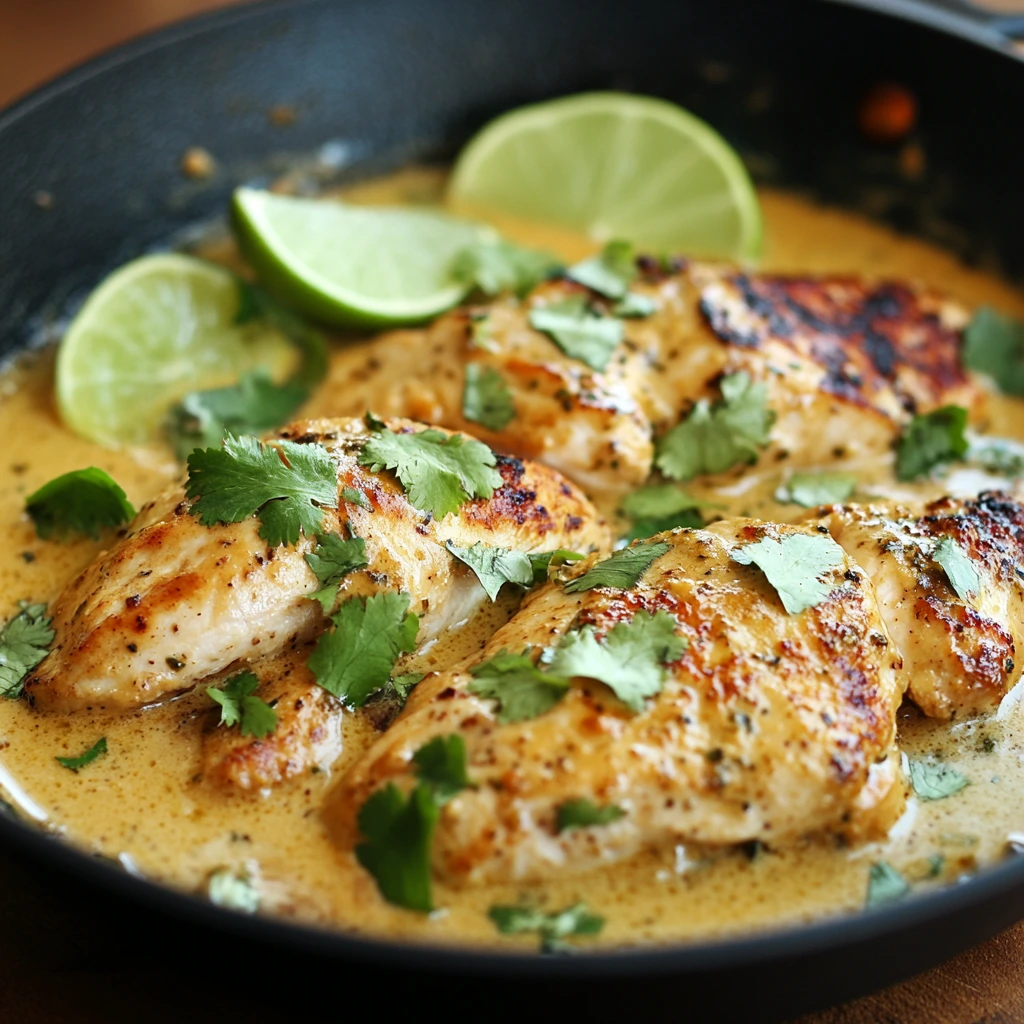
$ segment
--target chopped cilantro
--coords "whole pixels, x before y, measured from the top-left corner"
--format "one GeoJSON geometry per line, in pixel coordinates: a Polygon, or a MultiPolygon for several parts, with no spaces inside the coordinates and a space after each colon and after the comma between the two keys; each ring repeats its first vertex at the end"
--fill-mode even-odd
{"type": "Polygon", "coordinates": [[[502,651],[486,661],[469,669],[474,678],[468,687],[469,691],[479,696],[496,700],[498,704],[498,722],[506,724],[532,719],[550,710],[565,696],[569,686],[568,680],[540,669],[531,658],[527,647],[520,655],[502,651]]]}
{"type": "Polygon", "coordinates": [[[259,908],[261,900],[259,892],[254,885],[248,872],[244,871],[236,874],[232,869],[225,867],[214,871],[208,879],[207,892],[210,902],[219,907],[245,913],[255,913],[259,908]]]}
{"type": "Polygon", "coordinates": [[[965,330],[962,354],[964,365],[973,370],[981,372],[993,379],[1002,392],[1013,395],[1024,395],[1024,322],[1003,314],[988,306],[978,308],[965,330]]]}
{"type": "Polygon", "coordinates": [[[72,757],[56,757],[56,759],[63,767],[76,772],[94,761],[100,756],[106,753],[108,748],[106,738],[102,737],[91,747],[80,755],[72,757]]]}
{"type": "Polygon", "coordinates": [[[359,456],[360,463],[376,473],[384,469],[394,470],[414,506],[440,519],[473,498],[489,498],[502,484],[502,477],[496,469],[496,457],[487,445],[460,434],[448,435],[432,428],[416,433],[395,433],[382,426],[373,426],[374,431],[359,456]]]}
{"type": "Polygon", "coordinates": [[[982,437],[971,441],[965,457],[968,461],[974,463],[987,472],[1014,478],[1024,476],[1024,446],[1018,442],[1002,438],[982,437]]]}
{"type": "Polygon", "coordinates": [[[384,592],[366,598],[354,597],[343,602],[332,618],[334,628],[320,637],[308,663],[318,683],[351,708],[362,706],[369,697],[387,684],[400,653],[413,651],[418,627],[418,617],[408,612],[409,594],[384,592]]]}
{"type": "Polygon", "coordinates": [[[468,548],[460,548],[447,540],[446,546],[450,553],[473,570],[491,601],[496,599],[501,588],[506,583],[511,583],[528,588],[534,583],[535,571],[529,555],[518,550],[476,543],[468,548]]]}
{"type": "Polygon", "coordinates": [[[62,538],[71,533],[85,534],[97,538],[101,529],[118,526],[134,518],[135,511],[121,487],[104,471],[95,466],[62,474],[45,484],[26,499],[26,511],[35,524],[37,534],[44,539],[53,536],[62,538]]]}
{"type": "Polygon", "coordinates": [[[598,372],[605,370],[614,352],[624,338],[624,325],[622,320],[591,311],[584,295],[574,295],[564,300],[543,306],[536,306],[531,309],[528,319],[533,328],[549,336],[569,357],[579,360],[598,372]]]}
{"type": "Polygon", "coordinates": [[[656,302],[648,296],[633,292],[629,292],[618,302],[613,306],[612,311],[614,315],[624,318],[644,318],[652,315],[657,312],[658,306],[656,302]]]}
{"type": "Polygon", "coordinates": [[[489,367],[484,367],[476,363],[468,363],[465,368],[465,379],[462,400],[462,412],[465,419],[495,431],[503,430],[516,416],[515,405],[510,390],[499,372],[489,367]]]}
{"type": "Polygon", "coordinates": [[[655,560],[665,554],[671,546],[665,542],[656,543],[640,543],[615,551],[605,559],[598,562],[581,575],[565,583],[564,588],[567,593],[578,593],[601,587],[606,587],[624,590],[632,588],[655,560]]]}
{"type": "Polygon", "coordinates": [[[981,577],[974,563],[964,550],[954,541],[948,537],[943,537],[938,542],[933,553],[933,558],[943,569],[951,586],[961,600],[969,603],[977,600],[981,592],[981,577]]]}
{"type": "Polygon", "coordinates": [[[547,253],[522,247],[503,240],[477,242],[459,253],[452,264],[451,272],[455,279],[476,288],[485,295],[493,296],[503,292],[511,292],[521,296],[562,267],[556,259],[547,253]]]}
{"type": "Polygon", "coordinates": [[[295,544],[302,533],[312,536],[320,532],[324,521],[320,506],[335,508],[339,499],[336,469],[327,451],[320,445],[278,441],[265,445],[253,437],[226,437],[222,447],[194,451],[188,458],[187,497],[197,499],[190,509],[204,526],[238,522],[257,514],[261,521],[259,536],[272,545],[295,544]]]}
{"type": "Polygon", "coordinates": [[[783,502],[789,502],[808,508],[839,503],[849,500],[857,485],[857,478],[848,474],[828,472],[820,473],[794,473],[785,484],[776,493],[776,499],[783,502]]]}
{"type": "Polygon", "coordinates": [[[698,509],[701,503],[684,492],[672,483],[646,485],[626,496],[619,510],[634,522],[623,538],[628,542],[680,527],[700,527],[705,523],[698,509]]]}
{"type": "Polygon", "coordinates": [[[866,903],[867,907],[877,907],[901,900],[909,893],[910,888],[903,876],[886,862],[877,862],[871,865],[869,876],[866,903]]]}
{"type": "Polygon", "coordinates": [[[564,549],[558,549],[553,551],[527,554],[533,570],[533,581],[534,585],[546,582],[549,577],[550,569],[559,567],[581,560],[586,556],[582,553],[564,549]]]}
{"type": "Polygon", "coordinates": [[[413,755],[413,764],[420,781],[406,797],[392,782],[371,795],[359,811],[358,826],[364,840],[355,850],[358,861],[375,879],[383,897],[390,903],[425,913],[433,910],[430,864],[432,841],[442,806],[460,790],[470,785],[466,771],[464,742],[457,735],[432,740],[413,755]]]}
{"type": "Polygon", "coordinates": [[[367,566],[365,541],[359,537],[343,538],[335,534],[319,536],[316,548],[304,557],[322,585],[320,589],[308,595],[310,599],[319,601],[328,616],[334,609],[340,584],[344,577],[367,566]]]}
{"type": "Polygon", "coordinates": [[[399,701],[404,705],[412,691],[424,677],[426,673],[420,672],[413,672],[409,673],[404,673],[394,676],[389,680],[389,684],[395,692],[399,701]]]}
{"type": "Polygon", "coordinates": [[[625,241],[610,241],[599,254],[567,268],[566,275],[571,279],[610,299],[623,299],[637,274],[635,255],[632,244],[625,241]]]}
{"type": "Polygon", "coordinates": [[[13,699],[21,695],[25,678],[30,670],[40,663],[46,656],[55,634],[51,626],[51,619],[46,616],[46,605],[41,603],[33,604],[26,601],[19,601],[20,611],[0,629],[0,695],[13,699]]]}
{"type": "Polygon", "coordinates": [[[915,415],[905,427],[896,447],[896,473],[899,480],[908,481],[927,475],[935,468],[963,458],[969,450],[969,443],[965,435],[968,413],[962,406],[949,405],[923,415],[915,415]]]}
{"type": "Polygon", "coordinates": [[[676,622],[668,613],[660,610],[653,615],[639,610],[631,621],[617,623],[602,641],[598,639],[591,625],[565,635],[550,657],[550,671],[564,678],[581,677],[596,679],[610,687],[619,699],[633,711],[642,711],[645,698],[655,695],[663,688],[666,676],[665,664],[677,660],[687,648],[687,640],[675,634],[676,622]]]}
{"type": "Polygon", "coordinates": [[[221,707],[220,724],[229,727],[239,725],[241,735],[261,739],[273,732],[277,724],[277,715],[272,707],[254,694],[259,685],[259,679],[250,671],[243,671],[225,683],[222,688],[208,687],[205,693],[221,707]]]}
{"type": "Polygon", "coordinates": [[[567,801],[559,806],[556,813],[556,831],[560,833],[567,830],[607,824],[623,818],[626,812],[617,805],[612,804],[599,807],[586,797],[567,801]]]}
{"type": "Polygon", "coordinates": [[[341,493],[341,499],[346,502],[353,504],[361,508],[368,509],[372,508],[370,501],[362,491],[353,487],[347,486],[342,488],[341,493]]]}
{"type": "Polygon", "coordinates": [[[788,533],[777,539],[766,537],[754,543],[734,549],[731,558],[741,564],[758,566],[776,591],[787,613],[796,614],[819,604],[827,598],[836,584],[823,582],[820,577],[839,569],[845,564],[845,552],[830,536],[819,534],[788,533]]]}
{"type": "Polygon", "coordinates": [[[603,928],[604,918],[589,912],[583,902],[553,913],[547,913],[528,907],[506,906],[494,906],[487,912],[499,932],[506,935],[537,931],[541,940],[541,949],[545,952],[563,952],[570,948],[563,940],[571,936],[589,936],[598,934],[603,928]]]}
{"type": "Polygon", "coordinates": [[[768,407],[768,390],[764,382],[754,382],[750,375],[742,371],[722,377],[720,387],[723,399],[712,404],[705,399],[699,399],[686,419],[669,430],[657,444],[656,466],[668,477],[679,480],[686,480],[702,474],[721,473],[736,465],[753,463],[757,460],[759,449],[769,442],[770,429],[776,415],[768,407]]]}
{"type": "Polygon", "coordinates": [[[908,760],[909,774],[915,792],[923,801],[932,801],[946,798],[959,792],[970,784],[968,778],[951,766],[940,762],[908,760]]]}

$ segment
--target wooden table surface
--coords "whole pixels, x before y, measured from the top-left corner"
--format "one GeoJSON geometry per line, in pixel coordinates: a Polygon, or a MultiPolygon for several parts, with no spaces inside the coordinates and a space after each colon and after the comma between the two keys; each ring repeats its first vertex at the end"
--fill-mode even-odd
{"type": "MultiPolygon", "coordinates": [[[[103,921],[103,900],[72,882],[54,880],[0,849],[0,1022],[24,1024],[134,1020],[155,1022],[293,1019],[287,993],[294,980],[274,974],[272,965],[254,964],[250,981],[235,968],[227,977],[218,972],[218,949],[231,940],[215,937],[208,948],[176,948],[177,928],[153,918],[154,934],[139,928],[139,916],[103,921]]],[[[243,0],[0,0],[0,106],[68,67],[112,45],[189,14],[231,5],[243,0]]],[[[802,1019],[799,1024],[1016,1024],[1024,1023],[1024,922],[998,938],[942,966],[875,995],[802,1019]]],[[[336,1012],[341,1016],[354,1009],[348,984],[337,990],[336,1012]]],[[[1023,0],[993,0],[989,6],[1021,11],[1023,0]]],[[[679,1012],[696,1020],[692,1007],[685,1011],[685,997],[679,1012]]]]}

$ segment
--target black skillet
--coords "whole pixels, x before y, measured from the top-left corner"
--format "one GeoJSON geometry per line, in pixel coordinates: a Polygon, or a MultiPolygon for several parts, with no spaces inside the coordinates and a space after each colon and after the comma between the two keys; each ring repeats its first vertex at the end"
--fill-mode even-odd
{"type": "MultiPolygon", "coordinates": [[[[671,0],[564,0],[444,0],[298,0],[264,4],[197,19],[128,45],[72,72],[0,114],[0,354],[15,352],[112,268],[201,220],[223,214],[232,186],[266,176],[330,142],[353,161],[343,172],[354,178],[415,159],[446,157],[480,124],[503,109],[549,96],[609,86],[677,100],[715,125],[740,149],[758,178],[861,210],[953,248],[966,260],[995,267],[1015,280],[1024,277],[1024,67],[1004,35],[1024,26],[992,22],[952,0],[939,9],[904,0],[671,0]],[[900,172],[900,151],[868,144],[857,131],[854,111],[867,88],[882,79],[903,82],[919,99],[921,117],[910,141],[925,154],[925,173],[913,181],[900,172]],[[209,183],[188,182],[179,171],[182,153],[195,144],[211,150],[221,170],[209,183]]],[[[1000,865],[967,882],[887,909],[735,941],[569,957],[508,956],[379,942],[234,915],[143,881],[1,814],[0,838],[35,863],[77,876],[76,900],[96,899],[113,930],[198,948],[226,945],[211,929],[231,932],[248,958],[316,958],[339,982],[356,980],[386,996],[388,1008],[429,1004],[432,990],[442,1006],[505,1018],[518,1008],[537,1016],[561,998],[578,1014],[702,1019],[775,1019],[883,986],[949,957],[1024,917],[1024,858],[1000,865]]]]}

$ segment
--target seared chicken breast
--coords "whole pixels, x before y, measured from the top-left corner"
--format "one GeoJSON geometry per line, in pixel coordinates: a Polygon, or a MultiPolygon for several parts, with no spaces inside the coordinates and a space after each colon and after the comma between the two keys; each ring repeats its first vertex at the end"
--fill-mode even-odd
{"type": "Polygon", "coordinates": [[[992,709],[1021,676],[1024,631],[1024,505],[1007,494],[989,492],[969,500],[946,498],[916,510],[892,505],[850,505],[834,507],[819,521],[871,578],[889,634],[902,654],[909,694],[925,714],[942,720],[992,709]],[[958,570],[941,565],[943,539],[960,553],[961,575],[953,579],[958,570]]]}
{"type": "MultiPolygon", "coordinates": [[[[944,296],[898,282],[870,282],[854,277],[801,277],[747,274],[716,266],[679,264],[669,272],[659,263],[642,260],[634,292],[652,301],[654,314],[625,321],[624,338],[601,372],[566,354],[552,338],[530,326],[530,311],[572,297],[587,296],[596,310],[611,313],[614,304],[570,280],[544,282],[522,301],[503,297],[484,307],[456,310],[422,330],[396,332],[373,341],[358,379],[380,379],[378,410],[473,432],[494,446],[556,467],[598,500],[613,501],[645,480],[653,467],[656,439],[689,414],[697,400],[718,400],[721,377],[740,370],[766,385],[775,420],[765,457],[796,467],[885,456],[911,416],[949,404],[965,405],[976,420],[984,414],[984,395],[960,366],[960,349],[968,312],[944,296]],[[463,396],[468,365],[496,371],[511,394],[516,414],[505,426],[491,431],[467,419],[463,396]]],[[[361,412],[349,405],[344,379],[328,382],[326,408],[333,414],[361,412]]]]}
{"type": "MultiPolygon", "coordinates": [[[[297,545],[272,547],[259,537],[258,519],[207,527],[201,524],[179,486],[143,508],[122,539],[88,566],[50,606],[56,638],[48,656],[25,681],[26,694],[36,706],[68,710],[86,707],[114,709],[136,707],[179,692],[239,661],[268,655],[314,638],[328,623],[320,605],[308,597],[321,585],[305,560],[316,540],[305,536],[297,545]]],[[[410,595],[409,610],[420,617],[419,643],[425,643],[467,617],[486,597],[471,570],[448,553],[445,541],[465,548],[477,543],[535,551],[568,548],[587,550],[607,543],[607,529],[586,498],[551,469],[498,455],[497,466],[503,482],[489,499],[473,499],[439,521],[413,506],[392,472],[371,473],[357,458],[369,430],[362,419],[304,421],[283,429],[276,437],[297,443],[324,445],[337,468],[338,509],[325,510],[324,533],[346,531],[365,539],[367,568],[344,578],[341,588],[348,596],[398,590],[410,595]]],[[[393,420],[387,425],[397,431],[418,431],[422,425],[393,420]]]]}
{"type": "MultiPolygon", "coordinates": [[[[434,847],[434,868],[453,883],[539,879],[556,872],[581,871],[625,857],[641,848],[677,844],[786,843],[804,835],[829,831],[849,836],[882,834],[900,813],[904,795],[895,745],[896,711],[902,697],[900,658],[880,616],[871,580],[837,548],[838,561],[821,578],[829,590],[820,604],[790,615],[760,569],[734,560],[737,549],[767,537],[822,536],[814,526],[783,526],[736,518],[701,530],[679,530],[653,538],[669,545],[631,589],[602,586],[573,594],[555,580],[530,594],[520,611],[490,639],[480,660],[530,648],[535,658],[581,627],[591,627],[598,639],[642,612],[667,614],[686,649],[666,666],[662,688],[634,711],[594,678],[574,678],[564,697],[550,709],[525,721],[503,721],[494,699],[473,692],[473,668],[427,677],[413,693],[403,714],[328,795],[325,812],[333,833],[346,848],[358,842],[358,812],[372,792],[389,782],[412,786],[412,754],[435,737],[457,734],[466,742],[470,788],[443,807],[434,847]],[[581,799],[623,812],[608,824],[558,831],[559,807],[581,799]]],[[[597,556],[570,573],[578,578],[597,556]]]]}

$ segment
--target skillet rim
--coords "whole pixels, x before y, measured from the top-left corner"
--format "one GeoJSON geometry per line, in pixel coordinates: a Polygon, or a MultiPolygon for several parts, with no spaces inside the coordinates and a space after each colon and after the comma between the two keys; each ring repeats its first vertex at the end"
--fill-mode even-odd
{"type": "MultiPolygon", "coordinates": [[[[1024,856],[1016,856],[961,881],[881,908],[834,915],[819,921],[698,942],[591,951],[581,946],[579,955],[568,957],[543,956],[531,951],[502,951],[384,939],[261,915],[251,916],[217,907],[200,896],[131,874],[115,862],[91,853],[18,816],[0,812],[0,838],[24,854],[36,854],[57,868],[120,894],[131,902],[168,913],[177,919],[237,934],[248,939],[337,958],[416,970],[535,980],[558,980],[683,975],[784,961],[811,954],[824,954],[901,933],[993,901],[1003,894],[1024,891],[1024,856]]],[[[7,128],[83,82],[163,47],[240,23],[320,5],[324,0],[259,0],[185,18],[110,48],[20,96],[0,112],[0,142],[7,128]]],[[[1024,54],[984,19],[917,0],[816,0],[898,19],[968,42],[1022,64],[1024,54]]],[[[1000,929],[1024,916],[1002,912],[1000,929]]],[[[972,939],[959,944],[955,952],[968,947],[972,939]]]]}

